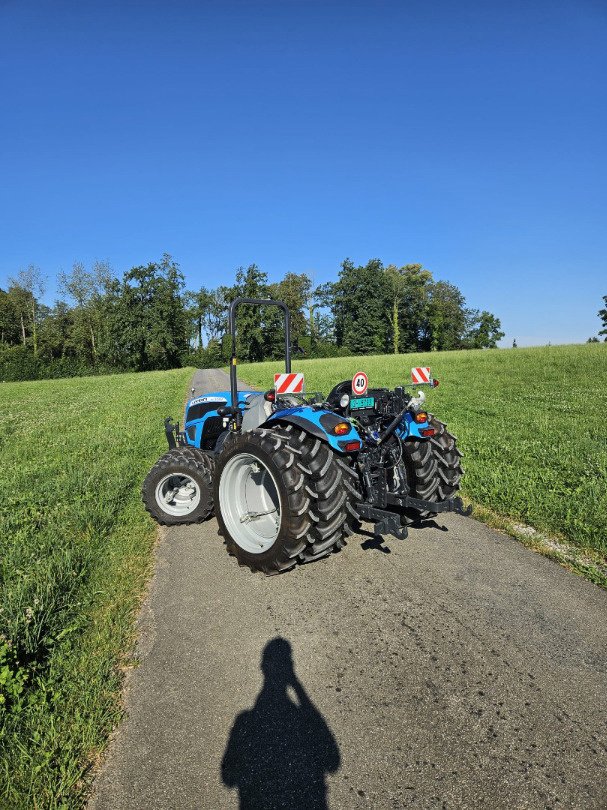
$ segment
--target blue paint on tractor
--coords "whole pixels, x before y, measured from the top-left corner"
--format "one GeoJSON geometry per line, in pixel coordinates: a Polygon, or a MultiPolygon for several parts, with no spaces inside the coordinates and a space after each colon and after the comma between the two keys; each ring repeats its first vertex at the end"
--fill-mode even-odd
{"type": "Polygon", "coordinates": [[[415,422],[413,415],[408,411],[396,432],[401,439],[412,438],[428,440],[427,438],[420,433],[421,430],[428,429],[430,426],[427,421],[420,423],[415,422]]]}
{"type": "Polygon", "coordinates": [[[320,439],[328,442],[332,449],[339,453],[345,453],[339,442],[357,441],[362,442],[361,436],[348,419],[340,417],[337,421],[350,424],[350,429],[348,433],[337,436],[330,432],[321,422],[321,418],[326,414],[335,419],[335,413],[331,411],[304,406],[299,406],[275,412],[267,421],[269,423],[281,421],[294,424],[320,439]]]}
{"type": "MultiPolygon", "coordinates": [[[[229,391],[219,391],[196,397],[188,401],[185,410],[185,436],[187,445],[202,448],[206,428],[211,430],[214,436],[218,436],[228,426],[228,418],[219,416],[216,410],[231,404],[231,395],[229,391]]],[[[340,417],[338,421],[350,424],[349,432],[336,437],[322,422],[323,416],[335,419],[335,413],[329,410],[303,405],[283,409],[272,414],[264,424],[283,422],[294,424],[318,438],[328,443],[335,452],[344,454],[343,443],[363,440],[360,433],[350,419],[340,417]]],[[[403,440],[409,438],[426,440],[420,431],[429,428],[428,422],[416,423],[412,414],[407,412],[396,433],[403,440]]],[[[238,392],[238,403],[244,405],[249,397],[259,393],[252,391],[238,392]]]]}
{"type": "MultiPolygon", "coordinates": [[[[221,417],[217,414],[217,409],[231,404],[231,391],[219,391],[196,397],[188,401],[185,408],[184,425],[185,436],[187,444],[198,448],[202,447],[205,426],[214,428],[213,432],[216,436],[227,427],[228,422],[227,418],[221,417]]],[[[247,391],[238,393],[238,404],[244,404],[249,396],[257,392],[247,391]]]]}

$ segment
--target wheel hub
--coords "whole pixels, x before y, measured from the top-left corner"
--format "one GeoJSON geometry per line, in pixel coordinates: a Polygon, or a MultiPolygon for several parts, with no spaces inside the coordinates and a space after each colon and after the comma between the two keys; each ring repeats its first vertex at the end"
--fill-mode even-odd
{"type": "Polygon", "coordinates": [[[223,518],[230,533],[236,543],[248,553],[259,554],[267,550],[274,544],[280,529],[280,500],[276,483],[272,474],[266,465],[254,456],[247,453],[241,453],[230,459],[224,467],[219,484],[219,504],[223,518]]]}
{"type": "Polygon", "coordinates": [[[172,473],[163,477],[156,486],[156,500],[160,508],[168,514],[179,517],[186,516],[195,510],[199,504],[201,495],[199,487],[191,477],[185,474],[172,473]]]}

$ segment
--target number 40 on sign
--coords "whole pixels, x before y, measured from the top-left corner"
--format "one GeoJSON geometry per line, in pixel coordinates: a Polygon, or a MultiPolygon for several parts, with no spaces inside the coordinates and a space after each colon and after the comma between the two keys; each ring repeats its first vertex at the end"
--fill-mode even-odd
{"type": "Polygon", "coordinates": [[[352,391],[354,396],[362,396],[366,393],[368,386],[368,378],[365,372],[359,371],[354,376],[352,380],[352,391]]]}

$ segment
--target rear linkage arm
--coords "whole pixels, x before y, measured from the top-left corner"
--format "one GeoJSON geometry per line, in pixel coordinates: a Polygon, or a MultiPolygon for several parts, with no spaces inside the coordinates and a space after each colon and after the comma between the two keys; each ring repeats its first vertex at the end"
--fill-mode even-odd
{"type": "MultiPolygon", "coordinates": [[[[361,519],[374,523],[373,532],[375,536],[391,535],[399,539],[405,539],[408,535],[408,528],[401,523],[401,515],[396,512],[392,512],[377,508],[369,503],[360,502],[355,505],[355,509],[361,519]]],[[[462,499],[458,497],[437,502],[432,502],[408,496],[398,496],[387,492],[387,502],[404,508],[411,507],[421,511],[426,511],[436,514],[444,512],[453,512],[468,517],[472,511],[472,506],[464,507],[462,499]]]]}
{"type": "Polygon", "coordinates": [[[472,506],[464,507],[461,497],[457,497],[437,502],[432,502],[406,495],[404,496],[388,493],[387,499],[389,503],[407,508],[408,507],[414,508],[421,511],[427,511],[435,513],[452,512],[465,516],[469,516],[472,512],[472,506]]]}

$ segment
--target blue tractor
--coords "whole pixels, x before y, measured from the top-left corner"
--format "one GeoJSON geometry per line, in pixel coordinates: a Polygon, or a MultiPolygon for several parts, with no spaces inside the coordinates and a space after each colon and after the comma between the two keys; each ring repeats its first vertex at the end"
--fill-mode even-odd
{"type": "Polygon", "coordinates": [[[241,304],[279,306],[285,314],[285,381],[296,378],[291,372],[290,314],[285,304],[274,300],[238,298],[229,307],[229,326],[231,338],[230,391],[219,391],[195,397],[186,404],[183,432],[169,418],[164,423],[170,450],[154,465],[143,485],[143,502],[152,516],[163,525],[201,522],[215,514],[229,553],[252,570],[274,575],[340,550],[362,521],[372,524],[374,535],[406,538],[408,524],[447,510],[469,515],[457,493],[463,472],[455,438],[438,419],[424,409],[425,395],[406,392],[405,387],[368,389],[360,396],[349,380],[338,383],[327,396],[283,393],[278,385],[264,393],[237,390],[236,357],[236,310],[241,304]]]}

